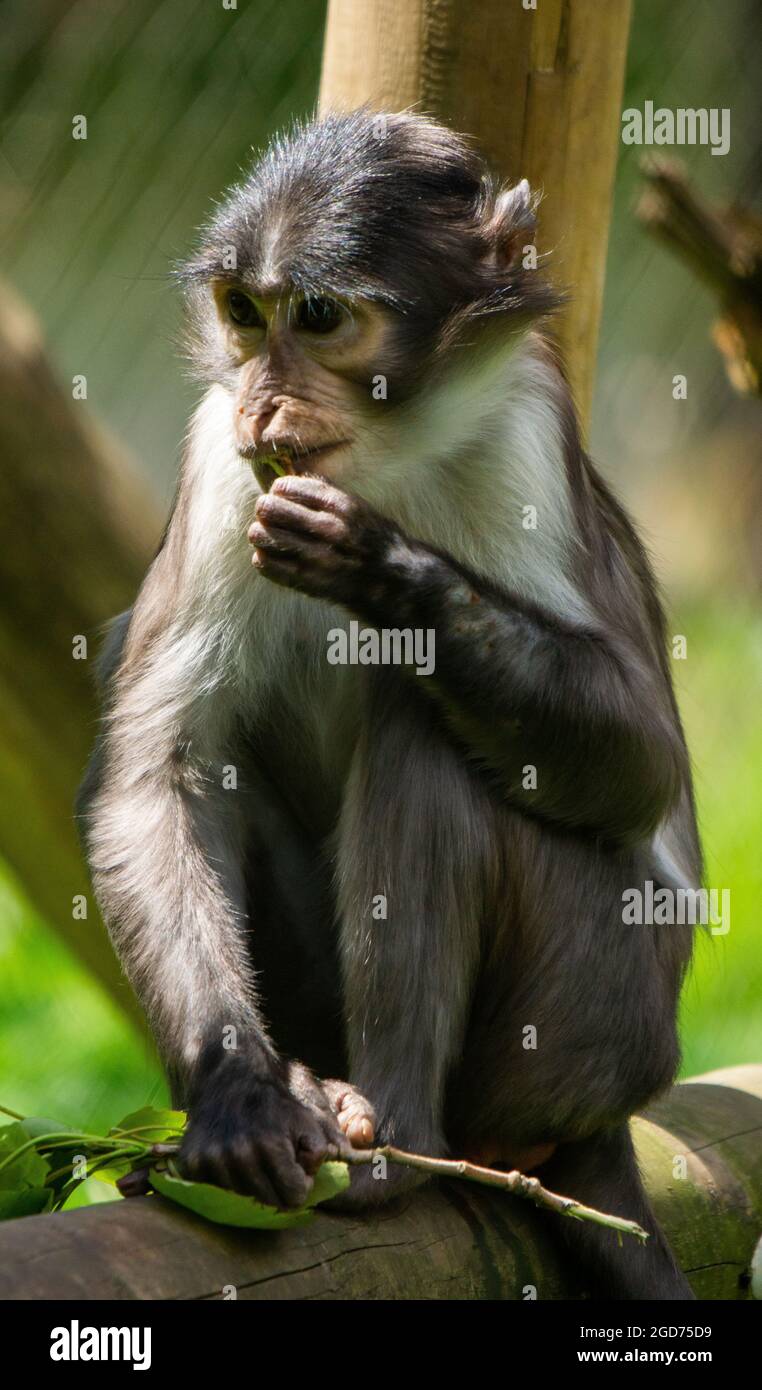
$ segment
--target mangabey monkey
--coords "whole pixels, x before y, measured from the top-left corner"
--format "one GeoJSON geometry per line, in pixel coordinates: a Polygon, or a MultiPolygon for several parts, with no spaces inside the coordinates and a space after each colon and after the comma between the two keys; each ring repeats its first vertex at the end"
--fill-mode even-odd
{"type": "MultiPolygon", "coordinates": [[[[644,884],[700,881],[689,766],[665,653],[663,618],[647,561],[633,528],[583,453],[567,384],[539,328],[555,301],[539,270],[523,268],[535,218],[527,183],[500,192],[468,143],[423,117],[353,113],[310,124],[275,142],[207,226],[198,253],[183,267],[196,368],[208,389],[193,419],[170,524],[132,612],[117,622],[106,651],[107,715],[80,804],[95,887],[116,946],[155,1032],[177,1100],[191,1111],[181,1158],[188,1176],[227,1185],[282,1207],[302,1203],[321,1160],[372,1137],[422,1152],[535,1168],[550,1187],[639,1221],[653,1233],[644,1249],[590,1225],[556,1221],[602,1295],[623,1298],[691,1296],[647,1207],[626,1120],[672,1079],[677,1064],[676,999],[690,949],[690,928],[622,925],[623,890],[644,884]],[[356,619],[383,628],[435,629],[436,667],[428,678],[405,666],[335,666],[326,661],[327,633],[356,619]]],[[[384,1182],[357,1168],[344,1207],[382,1202],[415,1180],[392,1166],[384,1182]]]]}

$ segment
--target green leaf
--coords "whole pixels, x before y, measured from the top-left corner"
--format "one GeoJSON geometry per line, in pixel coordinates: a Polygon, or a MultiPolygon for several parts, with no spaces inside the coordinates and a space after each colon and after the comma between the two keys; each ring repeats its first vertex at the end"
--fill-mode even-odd
{"type": "Polygon", "coordinates": [[[121,1201],[121,1195],[105,1181],[101,1181],[100,1176],[85,1179],[77,1184],[63,1204],[61,1210],[67,1210],[94,1205],[107,1202],[121,1201]]]}
{"type": "Polygon", "coordinates": [[[347,1165],[342,1163],[325,1163],[319,1171],[305,1207],[291,1211],[281,1211],[258,1202],[253,1198],[208,1184],[189,1182],[160,1170],[152,1169],[150,1175],[152,1185],[161,1195],[217,1224],[238,1227],[277,1230],[303,1226],[313,1219],[314,1213],[309,1209],[317,1202],[326,1200],[348,1187],[349,1175],[347,1165]]]}
{"type": "Polygon", "coordinates": [[[0,1221],[38,1214],[49,1210],[53,1201],[53,1192],[49,1189],[38,1187],[29,1187],[18,1190],[0,1190],[0,1221]]]}
{"type": "Polygon", "coordinates": [[[259,1203],[253,1199],[209,1184],[188,1182],[180,1178],[171,1177],[168,1173],[151,1169],[150,1176],[152,1185],[160,1195],[217,1224],[244,1228],[281,1229],[304,1225],[312,1219],[313,1213],[306,1209],[293,1212],[282,1212],[259,1203]]]}
{"type": "Polygon", "coordinates": [[[307,1206],[312,1207],[338,1195],[349,1187],[350,1183],[349,1166],[343,1162],[334,1161],[323,1163],[315,1176],[314,1185],[307,1199],[307,1206]]]}
{"type": "Polygon", "coordinates": [[[56,1179],[48,1179],[47,1184],[58,1197],[62,1190],[72,1180],[75,1163],[83,1157],[87,1159],[90,1151],[87,1145],[80,1144],[63,1149],[59,1148],[51,1152],[48,1160],[50,1173],[60,1172],[56,1179]]]}
{"type": "Polygon", "coordinates": [[[26,1118],[19,1122],[19,1126],[24,1132],[26,1139],[34,1139],[47,1134],[66,1131],[69,1127],[59,1121],[44,1117],[32,1116],[26,1118]]]}
{"type": "Polygon", "coordinates": [[[147,1146],[156,1143],[179,1139],[186,1127],[187,1117],[186,1112],[167,1109],[159,1109],[148,1106],[128,1115],[109,1131],[109,1135],[117,1137],[126,1131],[140,1131],[134,1135],[136,1140],[145,1142],[147,1146]]]}
{"type": "Polygon", "coordinates": [[[94,1177],[99,1181],[112,1187],[116,1185],[117,1181],[131,1171],[134,1160],[131,1158],[125,1158],[112,1165],[110,1164],[106,1167],[98,1167],[94,1177]]]}
{"type": "MultiPolygon", "coordinates": [[[[7,1164],[0,1172],[0,1191],[15,1191],[42,1187],[49,1171],[49,1164],[32,1147],[20,1154],[18,1159],[7,1164]]],[[[0,1161],[5,1160],[26,1144],[32,1136],[25,1132],[24,1122],[15,1122],[0,1129],[0,1161]]]]}

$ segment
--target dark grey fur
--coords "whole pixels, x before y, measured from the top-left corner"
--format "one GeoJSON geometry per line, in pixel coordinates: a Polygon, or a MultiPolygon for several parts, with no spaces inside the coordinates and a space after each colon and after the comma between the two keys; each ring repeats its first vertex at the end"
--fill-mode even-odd
{"type": "MultiPolygon", "coordinates": [[[[555,1228],[584,1262],[579,1279],[610,1299],[691,1297],[648,1207],[633,1157],[627,1118],[672,1081],[678,1062],[676,1002],[691,948],[690,928],[622,926],[622,892],[667,874],[652,837],[668,819],[681,870],[696,884],[701,871],[687,754],[671,687],[661,609],[642,544],[581,449],[568,391],[552,367],[578,538],[574,579],[592,614],[588,622],[560,619],[417,540],[354,498],[325,495],[348,529],[343,553],[316,570],[306,550],[271,547],[269,577],[381,626],[435,628],[436,677],[420,681],[403,669],[367,670],[348,710],[322,716],[336,774],[327,783],[313,752],[316,710],[300,704],[304,688],[286,684],[256,716],[240,707],[218,756],[242,767],[242,790],[234,809],[212,789],[216,756],[179,732],[165,761],[143,767],[145,741],[120,714],[137,681],[161,675],[161,638],[176,611],[189,555],[187,476],[164,544],[128,624],[121,622],[108,659],[107,683],[113,712],[84,785],[79,808],[94,861],[96,884],[115,942],[148,1009],[179,1099],[191,1105],[187,1169],[285,1204],[304,1197],[303,1174],[339,1142],[319,1088],[285,1059],[298,1058],[320,1076],[345,1076],[373,1102],[381,1138],[423,1151],[459,1153],[490,1142],[509,1153],[554,1141],[560,1147],[539,1174],[553,1188],[641,1221],[653,1234],[644,1250],[603,1230],[559,1221],[555,1228]],[[148,793],[166,806],[165,829],[142,854],[140,881],[129,878],[134,829],[106,854],[92,851],[108,817],[130,826],[129,796],[148,793]],[[157,925],[146,865],[177,910],[157,925]],[[233,1021],[242,1044],[234,1057],[221,1051],[220,1030],[233,1021]],[[118,778],[131,759],[141,774],[126,799],[118,778]],[[258,979],[230,965],[244,940],[258,979]],[[372,921],[369,904],[379,892],[388,897],[388,920],[372,921]],[[538,766],[538,791],[522,789],[522,767],[538,766]],[[192,1034],[201,1041],[197,1059],[185,1067],[183,1049],[192,1034]],[[525,1025],[538,1028],[537,1050],[522,1046],[525,1025]],[[195,894],[209,901],[194,917],[195,894]]],[[[384,141],[363,112],[309,126],[277,142],[208,226],[200,253],[184,269],[196,318],[200,370],[209,379],[230,382],[205,335],[207,280],[221,274],[221,245],[238,246],[238,281],[257,286],[268,229],[279,226],[278,283],[306,291],[381,299],[400,316],[394,358],[402,401],[484,332],[516,333],[555,299],[537,273],[489,260],[489,249],[526,225],[527,205],[509,210],[517,227],[495,223],[495,188],[467,144],[430,123],[392,118],[384,141]]],[[[351,1201],[384,1200],[408,1179],[374,1183],[362,1173],[351,1201]]]]}

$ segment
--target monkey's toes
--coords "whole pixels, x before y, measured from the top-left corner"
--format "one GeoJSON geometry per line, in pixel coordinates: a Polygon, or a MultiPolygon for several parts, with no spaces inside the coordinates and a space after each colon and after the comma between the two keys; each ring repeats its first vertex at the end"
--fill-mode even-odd
{"type": "Polygon", "coordinates": [[[345,1104],[337,1114],[337,1122],[340,1128],[354,1148],[367,1148],[372,1145],[375,1131],[374,1126],[373,1112],[368,1113],[355,1105],[355,1097],[347,1097],[345,1104]]]}
{"type": "Polygon", "coordinates": [[[376,1119],[374,1109],[368,1100],[358,1091],[347,1083],[338,1081],[325,1081],[322,1085],[339,1128],[354,1148],[366,1148],[371,1146],[374,1140],[376,1119]]]}

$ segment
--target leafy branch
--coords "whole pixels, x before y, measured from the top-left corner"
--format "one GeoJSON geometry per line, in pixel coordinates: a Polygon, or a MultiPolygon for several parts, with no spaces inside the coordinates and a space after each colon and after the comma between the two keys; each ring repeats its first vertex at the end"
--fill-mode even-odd
{"type": "Polygon", "coordinates": [[[84,1180],[97,1176],[125,1197],[148,1194],[152,1189],[216,1223],[235,1226],[282,1229],[312,1220],[314,1206],[339,1194],[350,1185],[349,1167],[372,1164],[381,1160],[447,1178],[463,1179],[509,1193],[562,1216],[597,1224],[645,1242],[649,1234],[634,1221],[608,1214],[546,1189],[538,1179],[515,1170],[507,1172],[456,1159],[446,1159],[408,1152],[390,1145],[343,1152],[339,1161],[326,1163],[320,1168],[304,1208],[282,1212],[244,1195],[185,1179],[174,1164],[186,1124],[185,1113],[146,1108],[127,1117],[104,1137],[64,1128],[47,1119],[24,1118],[0,1106],[14,1122],[0,1129],[0,1217],[15,1217],[64,1208],[75,1194],[82,1199],[84,1180]]]}

